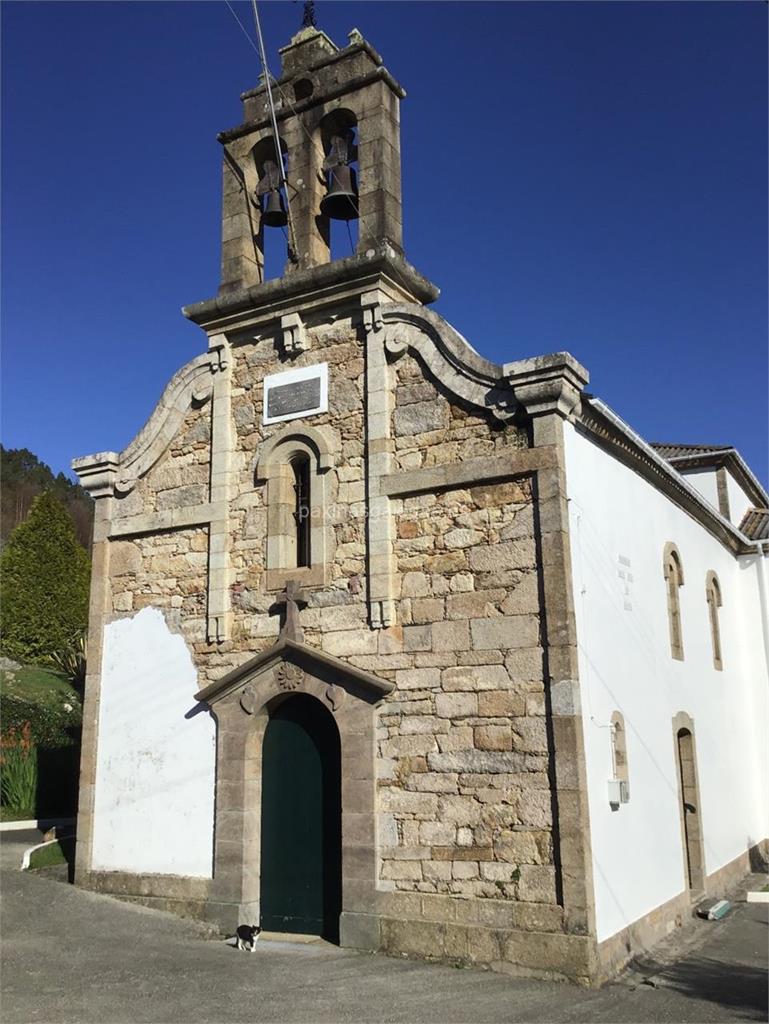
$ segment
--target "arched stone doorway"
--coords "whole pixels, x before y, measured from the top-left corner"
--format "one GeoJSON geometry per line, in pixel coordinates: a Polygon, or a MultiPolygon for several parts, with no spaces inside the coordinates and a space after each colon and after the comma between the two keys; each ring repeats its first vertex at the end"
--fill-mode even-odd
{"type": "MultiPolygon", "coordinates": [[[[277,643],[200,691],[196,698],[209,707],[217,719],[217,762],[213,876],[207,901],[207,914],[224,929],[262,922],[263,824],[262,820],[263,750],[268,730],[281,735],[275,724],[303,717],[298,700],[311,701],[312,714],[302,727],[314,743],[331,728],[335,729],[336,753],[325,763],[336,764],[336,790],[345,813],[336,810],[330,817],[341,821],[341,853],[335,860],[341,879],[341,900],[333,884],[324,884],[323,929],[329,936],[328,921],[338,928],[340,944],[376,950],[380,944],[377,879],[375,737],[376,705],[394,688],[392,684],[303,643],[280,637],[277,643]]],[[[268,779],[287,782],[294,765],[271,773],[268,751],[268,779]]]]}
{"type": "Polygon", "coordinates": [[[339,733],[332,715],[318,700],[307,694],[297,694],[284,700],[271,710],[262,746],[261,855],[260,888],[261,924],[265,930],[320,935],[331,941],[338,942],[341,905],[341,782],[339,733]]]}
{"type": "Polygon", "coordinates": [[[704,890],[705,872],[701,814],[693,720],[683,712],[674,717],[675,748],[676,764],[679,787],[679,803],[686,872],[686,881],[689,889],[694,895],[704,890]]]}

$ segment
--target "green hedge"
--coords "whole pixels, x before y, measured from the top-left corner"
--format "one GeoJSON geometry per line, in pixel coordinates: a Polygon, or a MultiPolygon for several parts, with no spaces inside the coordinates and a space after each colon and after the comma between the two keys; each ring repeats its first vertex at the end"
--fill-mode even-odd
{"type": "Polygon", "coordinates": [[[19,732],[26,722],[30,723],[33,738],[38,748],[65,748],[78,744],[82,718],[82,710],[78,702],[59,706],[55,704],[33,702],[15,695],[4,694],[0,700],[0,710],[2,714],[2,730],[4,734],[12,728],[19,732]],[[71,707],[72,711],[67,711],[65,707],[71,707]]]}

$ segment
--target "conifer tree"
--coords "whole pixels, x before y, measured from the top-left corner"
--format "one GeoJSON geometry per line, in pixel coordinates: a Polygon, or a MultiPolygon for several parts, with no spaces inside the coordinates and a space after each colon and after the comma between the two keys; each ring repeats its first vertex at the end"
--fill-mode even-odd
{"type": "Polygon", "coordinates": [[[48,661],[68,648],[87,625],[90,566],[88,555],[76,538],[73,521],[66,507],[50,492],[45,492],[33,500],[27,519],[12,531],[0,557],[0,651],[17,661],[39,663],[48,661]]]}

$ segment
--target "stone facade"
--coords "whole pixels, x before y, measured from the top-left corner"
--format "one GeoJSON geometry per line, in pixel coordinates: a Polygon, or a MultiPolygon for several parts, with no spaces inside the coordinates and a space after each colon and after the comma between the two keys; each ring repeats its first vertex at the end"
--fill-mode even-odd
{"type": "MultiPolygon", "coordinates": [[[[309,196],[295,203],[294,237],[310,239],[280,282],[261,282],[262,228],[252,260],[234,166],[250,181],[249,147],[266,137],[254,94],[246,94],[247,124],[225,135],[225,251],[221,297],[185,311],[209,336],[209,352],[178,372],[145,428],[126,451],[76,461],[79,474],[99,502],[89,678],[78,858],[79,882],[214,918],[222,925],[259,912],[259,740],[279,692],[307,692],[332,708],[342,740],[343,943],[370,948],[518,964],[520,969],[589,977],[582,896],[571,910],[561,868],[570,841],[560,836],[555,790],[559,763],[573,755],[567,744],[559,750],[549,714],[546,596],[567,571],[561,559],[554,578],[540,556],[558,452],[550,440],[537,450],[526,406],[556,418],[572,410],[587,375],[570,357],[561,355],[500,368],[479,357],[447,323],[423,306],[438,293],[400,257],[400,192],[397,165],[397,87],[370,46],[357,38],[337,56],[326,37],[309,35],[293,42],[283,60],[291,75],[336,67],[334,88],[349,82],[348,115],[358,120],[363,241],[356,256],[325,265],[330,253],[311,239],[309,196]],[[110,673],[100,667],[111,624],[149,607],[162,611],[169,629],[183,637],[199,682],[198,699],[218,720],[213,872],[210,881],[157,876],[93,870],[93,793],[99,785],[99,693],[110,673]],[[265,378],[319,364],[328,367],[328,407],[310,416],[265,423],[265,378]],[[310,563],[291,562],[293,519],[290,461],[297,452],[309,461],[310,563]],[[533,955],[513,939],[516,928],[548,935],[576,932],[567,954],[533,955]],[[290,638],[280,616],[291,579],[305,598],[290,638]],[[384,132],[391,155],[377,161],[384,132]],[[343,75],[348,59],[364,79],[343,75]]],[[[296,116],[321,129],[329,110],[319,95],[306,113],[281,114],[291,161],[296,116]]]]}
{"type": "MultiPolygon", "coordinates": [[[[322,34],[308,28],[283,53],[282,102],[278,117],[293,189],[292,251],[282,279],[263,281],[264,228],[252,195],[269,128],[263,88],[245,94],[245,123],[224,134],[225,178],[222,281],[219,296],[184,310],[207,334],[209,348],[175,375],[148,423],[128,448],[75,460],[74,468],[97,502],[77,861],[78,883],[216,921],[223,928],[259,917],[261,750],[270,715],[292,694],[309,694],[336,722],[341,748],[341,940],[344,945],[503,966],[507,970],[594,982],[620,961],[616,944],[597,943],[564,447],[565,422],[592,423],[580,400],[588,373],[563,352],[496,367],[426,306],[438,293],[401,255],[398,101],[404,92],[358,33],[342,51],[322,34]],[[99,747],[101,692],[115,686],[113,626],[130,618],[141,645],[141,613],[160,610],[174,642],[157,650],[158,672],[136,681],[138,716],[163,701],[164,674],[194,672],[198,689],[183,706],[164,707],[165,721],[180,729],[201,713],[217,723],[216,768],[206,783],[216,795],[213,821],[201,803],[195,864],[211,863],[210,877],[180,877],[157,855],[154,870],[95,868],[94,810],[103,760],[110,757],[114,779],[122,751],[99,747]],[[356,254],[331,263],[326,224],[318,214],[317,157],[326,126],[342,119],[358,131],[361,231],[356,254]],[[276,422],[265,414],[265,379],[315,366],[328,374],[328,406],[276,422]],[[306,461],[310,521],[307,565],[298,563],[292,464],[306,461]],[[193,668],[171,659],[180,639],[193,668]]],[[[163,788],[163,751],[153,751],[163,788]]],[[[115,810],[131,793],[114,793],[115,810]]],[[[177,813],[170,790],[165,813],[177,813]]],[[[640,460],[638,444],[622,442],[640,460]]]]}

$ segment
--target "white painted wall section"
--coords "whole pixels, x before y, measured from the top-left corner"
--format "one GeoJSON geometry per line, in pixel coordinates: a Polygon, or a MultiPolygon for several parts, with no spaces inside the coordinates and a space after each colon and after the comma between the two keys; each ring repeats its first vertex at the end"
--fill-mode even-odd
{"type": "Polygon", "coordinates": [[[759,558],[736,558],[692,518],[650,484],[567,423],[565,441],[574,586],[598,938],[602,942],[683,891],[687,885],[680,819],[672,717],[682,710],[694,720],[706,873],[711,874],[769,835],[767,732],[769,685],[759,590],[759,558]],[[663,560],[665,542],[674,541],[682,557],[685,584],[680,590],[684,661],[671,658],[663,560]],[[615,710],[624,714],[631,802],[611,811],[606,784],[612,773],[610,719],[615,710]],[[723,597],[720,617],[724,670],[714,668],[705,587],[708,569],[718,573],[723,597]]]}
{"type": "Polygon", "coordinates": [[[693,487],[718,511],[719,509],[716,470],[711,468],[698,470],[687,470],[682,473],[688,483],[693,487]]]}
{"type": "Polygon", "coordinates": [[[739,526],[747,510],[754,504],[742,488],[736,481],[729,471],[727,470],[726,476],[727,480],[727,491],[729,499],[730,513],[731,520],[735,525],[739,526]]]}
{"type": "Polygon", "coordinates": [[[197,674],[183,637],[170,631],[160,610],[147,607],[132,617],[112,622],[105,629],[97,755],[93,849],[93,869],[212,877],[215,773],[215,724],[209,713],[202,711],[189,718],[184,717],[196,707],[197,674]]]}

